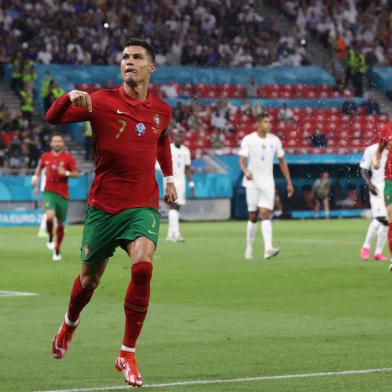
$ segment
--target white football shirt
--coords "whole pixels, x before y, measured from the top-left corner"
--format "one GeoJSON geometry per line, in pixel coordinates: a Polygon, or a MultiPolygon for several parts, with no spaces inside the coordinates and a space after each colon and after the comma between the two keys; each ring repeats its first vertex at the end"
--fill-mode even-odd
{"type": "Polygon", "coordinates": [[[176,147],[174,143],[171,143],[171,151],[173,166],[173,176],[177,179],[181,179],[185,181],[185,167],[191,164],[191,157],[190,150],[186,146],[182,145],[178,148],[176,147]]]}
{"type": "Polygon", "coordinates": [[[385,173],[385,166],[387,158],[388,153],[386,148],[384,150],[381,157],[380,165],[380,169],[373,169],[373,159],[378,148],[378,144],[373,144],[365,149],[363,156],[360,163],[360,167],[366,170],[371,171],[371,180],[374,185],[384,185],[385,179],[384,181],[385,176],[384,171],[385,173]]]}
{"type": "Polygon", "coordinates": [[[282,158],[284,155],[281,140],[275,135],[268,133],[265,138],[260,137],[257,132],[253,132],[244,137],[241,144],[239,155],[247,158],[247,168],[253,175],[253,179],[248,181],[244,175],[242,186],[246,187],[259,188],[274,187],[273,168],[274,157],[282,158]]]}

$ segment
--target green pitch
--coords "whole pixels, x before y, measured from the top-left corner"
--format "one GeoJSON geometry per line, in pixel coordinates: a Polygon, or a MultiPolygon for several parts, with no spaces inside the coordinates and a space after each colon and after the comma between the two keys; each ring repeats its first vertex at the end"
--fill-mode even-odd
{"type": "MultiPolygon", "coordinates": [[[[358,253],[369,222],[365,220],[332,220],[328,221],[277,221],[273,223],[275,244],[283,250],[279,257],[266,261],[262,259],[260,227],[257,234],[255,260],[243,261],[246,222],[204,223],[183,224],[182,230],[187,242],[178,245],[163,241],[167,228],[164,224],[155,261],[151,307],[138,347],[137,357],[146,385],[187,381],[222,380],[270,376],[324,373],[313,377],[245,380],[241,382],[208,384],[195,384],[148,388],[159,391],[214,392],[218,391],[311,392],[391,391],[392,371],[361,374],[324,374],[330,372],[392,368],[392,277],[387,263],[359,261],[358,253]]],[[[0,392],[22,392],[88,389],[114,391],[125,387],[122,376],[114,372],[113,362],[121,344],[123,331],[123,298],[129,278],[129,264],[124,252],[117,250],[92,301],[82,314],[81,323],[65,358],[57,361],[50,355],[50,343],[64,315],[72,283],[79,270],[80,226],[67,227],[62,262],[53,262],[43,240],[37,238],[35,228],[0,229],[0,290],[38,293],[30,297],[0,297],[0,392]]]]}

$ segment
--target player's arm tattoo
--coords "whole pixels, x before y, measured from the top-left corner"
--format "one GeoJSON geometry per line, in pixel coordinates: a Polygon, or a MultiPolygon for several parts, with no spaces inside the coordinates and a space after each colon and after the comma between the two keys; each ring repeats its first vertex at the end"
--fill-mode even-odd
{"type": "Polygon", "coordinates": [[[120,123],[120,126],[119,130],[116,135],[115,138],[118,139],[124,131],[125,128],[127,124],[128,123],[124,120],[120,119],[116,120],[120,123]]]}

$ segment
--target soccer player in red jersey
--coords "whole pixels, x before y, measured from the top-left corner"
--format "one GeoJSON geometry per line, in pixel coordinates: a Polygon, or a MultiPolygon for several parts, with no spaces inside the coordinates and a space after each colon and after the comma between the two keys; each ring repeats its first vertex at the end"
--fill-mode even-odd
{"type": "Polygon", "coordinates": [[[46,179],[43,197],[43,203],[46,214],[46,225],[49,238],[47,245],[48,249],[53,250],[53,261],[61,261],[61,255],[60,250],[64,234],[64,224],[67,214],[67,202],[69,198],[68,189],[68,179],[71,177],[79,177],[79,173],[75,159],[69,152],[64,151],[64,140],[62,134],[54,134],[51,138],[51,151],[42,154],[32,179],[32,184],[35,188],[35,193],[38,194],[38,181],[42,171],[45,167],[46,175],[46,179]],[[56,241],[52,241],[54,236],[53,231],[55,216],[57,220],[56,241]]]}
{"type": "MultiPolygon", "coordinates": [[[[392,152],[391,154],[392,146],[392,122],[388,122],[382,129],[380,133],[378,143],[379,145],[375,155],[373,165],[375,169],[380,168],[382,153],[386,147],[388,150],[387,160],[385,166],[385,179],[384,196],[385,204],[387,209],[388,229],[388,241],[390,253],[392,256],[392,152]]],[[[389,270],[392,271],[392,263],[389,268],[389,270]]]]}
{"type": "Polygon", "coordinates": [[[115,369],[123,372],[126,383],[138,387],[144,384],[135,359],[135,346],[143,326],[149,304],[153,257],[157,244],[160,220],[158,187],[155,177],[155,160],[159,161],[165,180],[165,201],[169,204],[177,199],[176,189],[174,185],[169,135],[167,131],[171,117],[171,107],[148,91],[150,77],[156,68],[154,48],[144,40],[131,39],[122,51],[121,74],[123,81],[122,87],[108,90],[99,90],[90,94],[75,90],[56,100],[46,114],[46,120],[52,123],[90,121],[93,133],[96,168],[94,181],[90,189],[81,249],[82,270],[74,282],[67,313],[52,343],[52,352],[55,358],[63,358],[73,334],[79,323],[80,312],[90,300],[116,247],[121,246],[128,254],[131,260],[131,278],[125,297],[125,332],[120,352],[115,361],[115,369]]]}

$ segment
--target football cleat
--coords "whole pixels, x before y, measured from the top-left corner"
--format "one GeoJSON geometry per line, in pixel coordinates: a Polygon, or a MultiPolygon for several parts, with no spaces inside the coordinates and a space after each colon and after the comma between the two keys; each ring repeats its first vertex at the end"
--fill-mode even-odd
{"type": "Polygon", "coordinates": [[[59,329],[52,342],[52,354],[54,358],[59,359],[63,358],[68,350],[69,344],[71,341],[74,333],[79,323],[79,319],[74,327],[69,326],[63,321],[59,329]]]}
{"type": "Polygon", "coordinates": [[[185,238],[180,234],[178,234],[174,236],[175,242],[185,242],[185,238]]]}
{"type": "Polygon", "coordinates": [[[54,250],[55,246],[54,242],[53,241],[51,242],[48,241],[46,245],[49,250],[54,250]]]}
{"type": "Polygon", "coordinates": [[[246,248],[244,258],[245,256],[245,260],[252,260],[253,258],[253,252],[251,248],[246,248]]]}
{"type": "Polygon", "coordinates": [[[391,271],[392,273],[392,260],[390,260],[391,264],[389,266],[389,271],[391,271]]]}
{"type": "Polygon", "coordinates": [[[385,262],[390,260],[382,253],[378,253],[374,255],[374,260],[378,261],[382,261],[385,262]]]}
{"type": "Polygon", "coordinates": [[[280,249],[276,248],[272,248],[264,252],[264,259],[269,259],[278,255],[279,255],[280,251],[280,249]]]}
{"type": "Polygon", "coordinates": [[[360,255],[361,259],[366,261],[369,260],[370,254],[370,250],[368,248],[364,247],[362,247],[360,251],[360,255]]]}
{"type": "Polygon", "coordinates": [[[52,260],[55,261],[60,261],[62,260],[62,256],[60,252],[61,251],[58,251],[54,249],[53,251],[52,260]]]}
{"type": "Polygon", "coordinates": [[[166,237],[166,241],[169,242],[174,242],[172,243],[176,242],[176,241],[173,235],[169,235],[166,237]]]}
{"type": "Polygon", "coordinates": [[[45,231],[43,231],[39,230],[37,234],[38,237],[41,238],[48,238],[48,234],[45,229],[45,231]]]}
{"type": "Polygon", "coordinates": [[[130,352],[123,356],[118,356],[115,361],[115,369],[119,372],[123,372],[124,378],[125,378],[125,382],[134,387],[139,387],[143,386],[143,382],[142,377],[138,369],[134,353],[130,352]]]}

